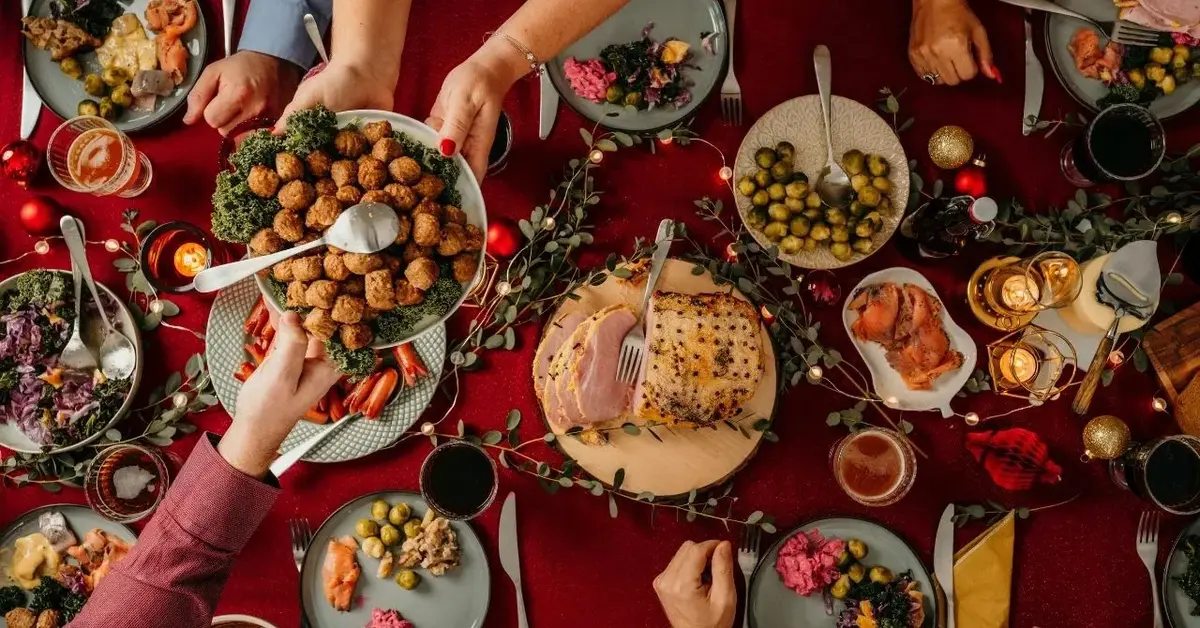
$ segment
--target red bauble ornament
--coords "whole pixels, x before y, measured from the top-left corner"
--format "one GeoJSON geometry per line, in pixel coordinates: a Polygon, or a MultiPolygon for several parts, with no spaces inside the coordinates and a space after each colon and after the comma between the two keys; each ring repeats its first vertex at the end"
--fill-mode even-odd
{"type": "Polygon", "coordinates": [[[41,154],[33,144],[25,140],[18,140],[5,145],[0,151],[0,168],[3,172],[4,176],[14,181],[19,185],[27,188],[29,183],[41,165],[41,154]]]}
{"type": "Polygon", "coordinates": [[[19,221],[23,230],[29,235],[43,237],[52,235],[58,232],[60,220],[64,214],[62,208],[50,198],[42,196],[34,196],[25,201],[19,209],[19,221]]]}
{"type": "Polygon", "coordinates": [[[487,253],[499,258],[506,259],[514,255],[520,247],[522,235],[517,224],[510,219],[504,218],[499,218],[490,222],[487,231],[487,253]]]}
{"type": "Polygon", "coordinates": [[[969,164],[957,171],[954,180],[954,188],[957,193],[967,195],[978,198],[986,195],[987,191],[986,175],[984,171],[986,164],[986,159],[984,155],[979,155],[969,164]]]}
{"type": "Polygon", "coordinates": [[[1048,445],[1035,433],[1027,429],[1013,428],[999,431],[974,432],[966,434],[966,448],[984,467],[997,485],[1007,490],[1016,491],[1029,489],[1036,482],[1054,484],[1061,480],[1062,468],[1051,459],[1048,445]]]}

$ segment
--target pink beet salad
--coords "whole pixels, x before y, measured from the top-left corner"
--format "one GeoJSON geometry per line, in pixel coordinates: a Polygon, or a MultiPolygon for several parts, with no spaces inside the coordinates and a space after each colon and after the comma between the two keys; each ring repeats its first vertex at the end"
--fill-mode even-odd
{"type": "Polygon", "coordinates": [[[779,552],[775,566],[785,586],[803,596],[808,596],[821,591],[836,581],[840,574],[837,564],[838,558],[846,547],[845,541],[838,539],[825,539],[818,530],[799,533],[787,540],[779,552]]]}
{"type": "Polygon", "coordinates": [[[570,56],[564,63],[564,72],[574,91],[581,97],[594,102],[603,102],[608,88],[617,78],[616,72],[607,71],[600,59],[591,59],[581,62],[570,56]]]}
{"type": "Polygon", "coordinates": [[[375,608],[372,611],[371,621],[363,628],[414,628],[413,624],[405,619],[395,610],[386,610],[375,608]]]}

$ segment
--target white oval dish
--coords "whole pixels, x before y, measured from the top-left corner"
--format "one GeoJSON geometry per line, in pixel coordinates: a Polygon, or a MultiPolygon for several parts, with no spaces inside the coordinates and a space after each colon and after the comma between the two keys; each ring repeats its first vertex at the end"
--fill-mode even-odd
{"type": "Polygon", "coordinates": [[[944,418],[952,416],[951,401],[967,381],[977,361],[977,347],[973,339],[951,319],[940,297],[930,282],[917,271],[902,267],[894,267],[869,274],[849,293],[843,306],[842,316],[846,332],[855,346],[871,374],[875,393],[882,398],[884,405],[898,410],[917,411],[939,410],[944,418]],[[878,343],[858,341],[851,330],[851,325],[860,316],[848,306],[861,290],[870,286],[889,282],[899,284],[916,284],[942,303],[940,314],[943,326],[950,338],[952,347],[963,355],[964,363],[956,372],[948,373],[936,379],[931,390],[910,390],[896,370],[888,364],[884,347],[878,343]]]}

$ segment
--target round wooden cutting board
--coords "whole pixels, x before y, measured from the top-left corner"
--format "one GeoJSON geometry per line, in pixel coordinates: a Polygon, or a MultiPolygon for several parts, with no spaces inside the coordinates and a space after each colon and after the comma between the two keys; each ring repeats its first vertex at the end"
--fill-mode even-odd
{"type": "MultiPolygon", "coordinates": [[[[744,466],[757,450],[762,434],[752,428],[755,420],[773,417],[777,386],[775,354],[765,326],[760,325],[764,370],[756,393],[743,409],[746,416],[738,421],[749,437],[725,424],[695,429],[660,425],[653,428],[661,442],[644,430],[634,436],[619,429],[605,431],[608,443],[588,444],[573,436],[562,436],[556,439],[562,451],[594,478],[611,485],[618,469],[626,470],[621,489],[631,493],[652,492],[656,497],[684,496],[694,489],[699,491],[724,482],[744,466]]],[[[568,299],[550,319],[548,325],[574,311],[588,316],[606,305],[627,304],[640,314],[647,272],[643,269],[627,280],[610,277],[603,285],[578,289],[579,300],[568,299]]],[[[692,263],[668,258],[656,286],[658,290],[695,294],[731,291],[738,299],[749,300],[732,286],[717,286],[708,272],[694,276],[692,263]]],[[[596,427],[618,427],[625,422],[643,424],[631,415],[596,427]]],[[[542,405],[542,415],[545,422],[545,409],[542,405]]]]}

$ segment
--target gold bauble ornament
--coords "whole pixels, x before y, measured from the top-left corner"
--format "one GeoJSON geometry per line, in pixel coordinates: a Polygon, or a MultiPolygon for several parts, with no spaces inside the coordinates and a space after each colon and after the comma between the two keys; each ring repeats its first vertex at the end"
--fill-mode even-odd
{"type": "Polygon", "coordinates": [[[974,152],[974,144],[973,139],[967,131],[960,126],[948,125],[940,128],[931,135],[928,147],[929,154],[932,160],[939,168],[948,170],[960,168],[970,160],[974,152]]]}
{"type": "Polygon", "coordinates": [[[1082,439],[1085,447],[1084,458],[1091,459],[1111,460],[1120,456],[1128,449],[1131,438],[1130,431],[1126,423],[1116,416],[1108,415],[1102,415],[1091,419],[1083,428],[1082,439]]]}

